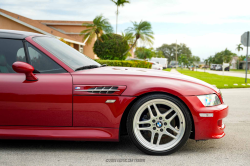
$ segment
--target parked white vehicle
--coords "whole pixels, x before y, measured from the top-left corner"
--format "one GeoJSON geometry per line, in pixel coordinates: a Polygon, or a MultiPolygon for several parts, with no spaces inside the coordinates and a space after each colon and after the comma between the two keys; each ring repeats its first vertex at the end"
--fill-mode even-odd
{"type": "Polygon", "coordinates": [[[210,70],[216,70],[216,68],[218,64],[211,64],[210,66],[210,70]]]}
{"type": "Polygon", "coordinates": [[[217,71],[222,70],[222,65],[218,64],[217,66],[216,64],[215,70],[217,71]]]}
{"type": "Polygon", "coordinates": [[[163,69],[162,65],[156,62],[151,61],[147,61],[152,64],[152,69],[158,70],[162,70],[163,69]]]}
{"type": "Polygon", "coordinates": [[[148,61],[158,62],[158,64],[162,65],[163,69],[167,68],[168,60],[167,58],[152,58],[148,61]]]}

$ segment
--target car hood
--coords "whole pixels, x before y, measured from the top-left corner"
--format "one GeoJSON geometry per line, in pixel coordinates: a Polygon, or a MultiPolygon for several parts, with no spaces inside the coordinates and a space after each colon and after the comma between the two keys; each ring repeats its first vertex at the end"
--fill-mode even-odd
{"type": "Polygon", "coordinates": [[[91,69],[78,71],[73,73],[75,75],[83,74],[100,75],[110,75],[108,76],[117,75],[125,75],[130,76],[128,75],[134,76],[153,77],[164,78],[180,80],[190,82],[201,85],[205,86],[212,89],[218,93],[219,90],[214,86],[198,79],[188,76],[178,73],[174,73],[165,71],[149,69],[140,68],[124,67],[99,67],[101,68],[97,68],[91,69]]]}

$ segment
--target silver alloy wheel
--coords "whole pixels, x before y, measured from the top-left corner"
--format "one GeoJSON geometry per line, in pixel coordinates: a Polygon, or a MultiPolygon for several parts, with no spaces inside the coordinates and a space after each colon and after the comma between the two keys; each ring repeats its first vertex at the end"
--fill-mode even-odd
{"type": "Polygon", "coordinates": [[[167,150],[172,148],[180,142],[185,132],[185,119],[183,114],[181,110],[177,105],[172,102],[168,100],[162,99],[155,99],[147,102],[142,105],[137,111],[134,117],[133,122],[133,129],[135,136],[140,143],[145,147],[151,150],[158,151],[162,151],[167,150]],[[143,131],[149,131],[151,134],[149,139],[146,139],[145,134],[143,134],[143,131]],[[161,106],[164,106],[170,109],[163,111],[161,106]],[[143,116],[148,116],[148,118],[141,120],[143,116]],[[169,140],[166,142],[162,142],[163,138],[169,140]],[[145,111],[148,114],[145,115],[145,111]]]}

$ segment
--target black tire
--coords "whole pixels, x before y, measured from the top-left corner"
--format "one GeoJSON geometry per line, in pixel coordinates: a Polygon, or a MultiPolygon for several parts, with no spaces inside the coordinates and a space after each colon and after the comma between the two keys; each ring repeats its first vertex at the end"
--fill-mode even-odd
{"type": "Polygon", "coordinates": [[[178,99],[169,95],[159,94],[151,94],[153,95],[148,95],[141,98],[133,105],[129,113],[127,120],[127,128],[128,134],[130,138],[137,148],[138,148],[143,152],[150,155],[168,155],[173,153],[179,150],[187,141],[189,139],[192,127],[192,123],[191,116],[189,111],[183,103],[178,99]],[[139,108],[145,103],[154,99],[164,99],[172,102],[179,107],[182,112],[184,116],[186,125],[185,128],[185,132],[182,138],[175,146],[170,149],[168,149],[161,151],[156,151],[149,149],[141,144],[137,139],[134,133],[133,127],[133,123],[134,117],[139,108]]]}

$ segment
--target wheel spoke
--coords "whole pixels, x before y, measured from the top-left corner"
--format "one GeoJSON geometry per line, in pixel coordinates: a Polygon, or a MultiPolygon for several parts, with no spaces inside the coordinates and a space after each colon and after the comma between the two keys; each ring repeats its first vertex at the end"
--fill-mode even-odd
{"type": "Polygon", "coordinates": [[[165,113],[162,115],[165,117],[174,110],[172,108],[165,113]]]}
{"type": "Polygon", "coordinates": [[[180,131],[174,128],[174,127],[170,125],[170,127],[169,128],[173,131],[178,134],[179,132],[180,131]]]}
{"type": "Polygon", "coordinates": [[[130,138],[134,139],[141,144],[140,145],[146,148],[151,151],[155,151],[160,152],[162,151],[174,149],[176,145],[182,141],[182,138],[185,134],[186,126],[187,124],[185,120],[185,116],[180,108],[176,104],[169,100],[160,98],[152,98],[151,100],[147,101],[139,106],[137,111],[132,119],[133,119],[133,131],[128,132],[133,132],[134,136],[130,138]]]}
{"type": "Polygon", "coordinates": [[[151,120],[146,120],[144,121],[140,121],[136,123],[138,124],[151,124],[151,120]]]}
{"type": "Polygon", "coordinates": [[[154,116],[150,107],[151,106],[148,106],[148,110],[150,115],[151,120],[154,116]]]}
{"type": "Polygon", "coordinates": [[[154,140],[155,134],[155,132],[153,131],[151,131],[151,141],[150,141],[152,145],[154,140]]]}
{"type": "Polygon", "coordinates": [[[157,145],[159,145],[162,135],[161,132],[159,135],[158,133],[157,145]]]}
{"type": "Polygon", "coordinates": [[[154,108],[157,114],[157,116],[160,116],[161,114],[159,110],[158,109],[158,108],[154,102],[153,104],[154,108]]]}
{"type": "Polygon", "coordinates": [[[151,127],[138,127],[138,130],[142,130],[151,131],[151,127]]]}
{"type": "Polygon", "coordinates": [[[175,139],[177,137],[167,131],[163,134],[165,134],[175,139]]]}
{"type": "Polygon", "coordinates": [[[168,120],[170,123],[177,115],[177,113],[175,113],[175,114],[171,116],[168,120]]]}

